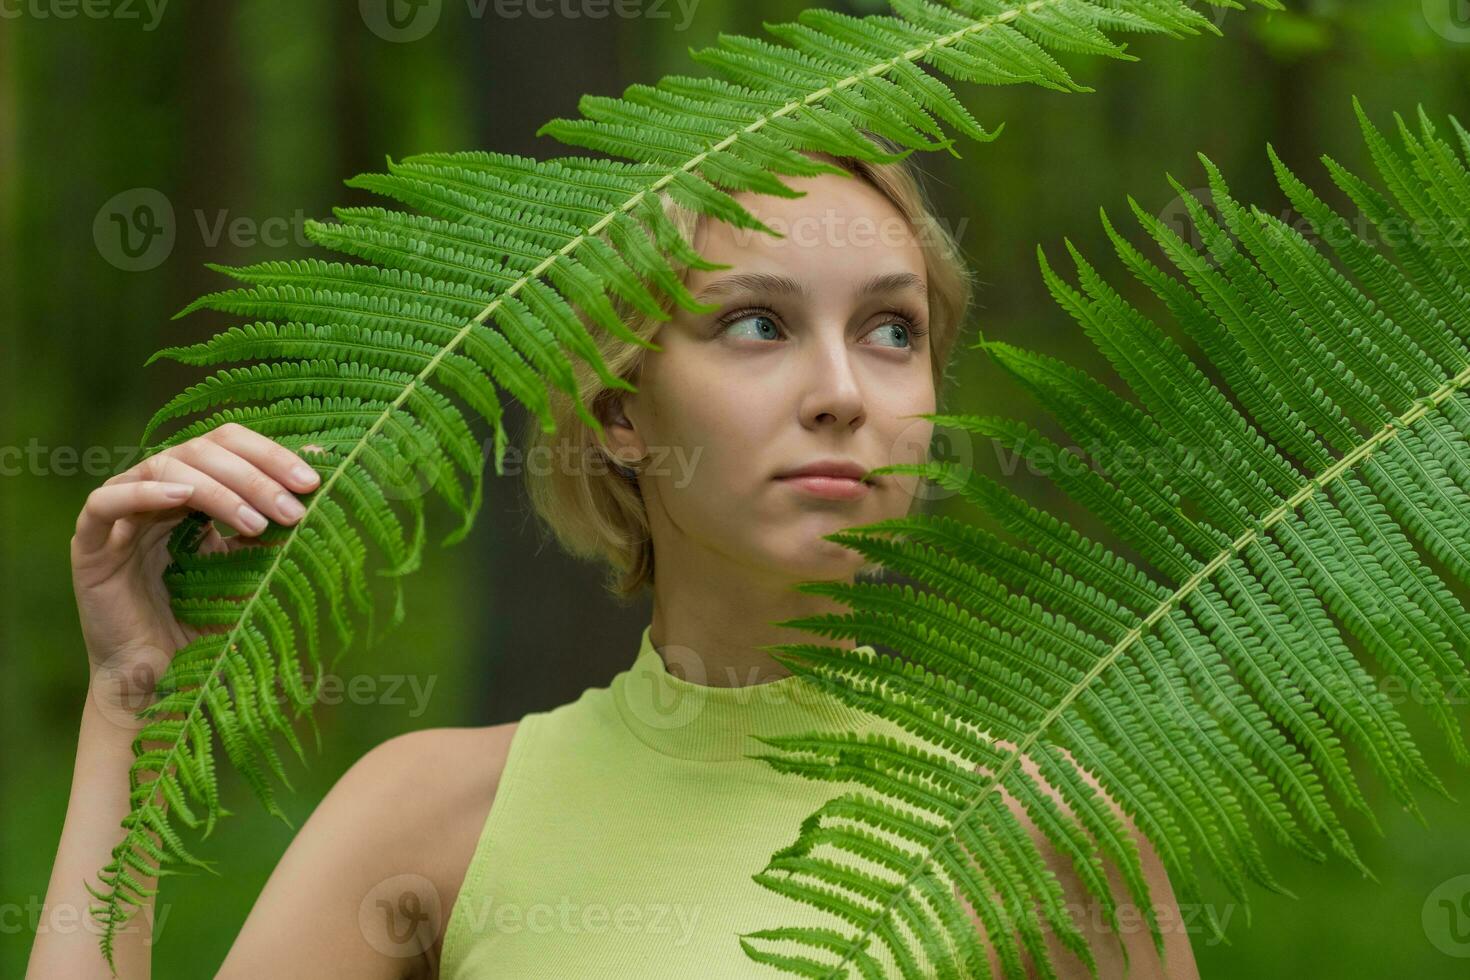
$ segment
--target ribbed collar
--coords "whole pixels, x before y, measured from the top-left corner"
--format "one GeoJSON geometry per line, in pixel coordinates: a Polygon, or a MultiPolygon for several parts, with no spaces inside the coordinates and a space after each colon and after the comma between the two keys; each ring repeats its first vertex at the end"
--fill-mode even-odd
{"type": "MultiPolygon", "coordinates": [[[[795,673],[773,681],[735,687],[719,687],[687,680],[670,673],[650,639],[651,624],[642,631],[640,647],[632,666],[615,676],[609,685],[616,708],[633,734],[656,751],[677,758],[699,760],[737,760],[749,754],[775,750],[749,736],[769,736],[825,731],[865,731],[878,718],[863,710],[843,703],[831,692],[795,673]]],[[[673,644],[664,651],[678,670],[697,680],[702,676],[702,666],[693,651],[673,644]]]]}

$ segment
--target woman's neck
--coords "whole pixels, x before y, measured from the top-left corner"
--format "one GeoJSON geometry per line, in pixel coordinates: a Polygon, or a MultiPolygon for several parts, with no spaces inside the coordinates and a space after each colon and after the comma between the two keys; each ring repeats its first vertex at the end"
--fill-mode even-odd
{"type": "Polygon", "coordinates": [[[656,574],[650,639],[669,671],[691,682],[718,687],[737,687],[765,683],[789,676],[791,672],[758,647],[776,644],[815,643],[851,647],[852,640],[826,638],[807,630],[772,625],[779,621],[846,611],[847,607],[827,597],[800,593],[789,586],[766,588],[752,584],[748,575],[678,575],[661,566],[656,574]]]}

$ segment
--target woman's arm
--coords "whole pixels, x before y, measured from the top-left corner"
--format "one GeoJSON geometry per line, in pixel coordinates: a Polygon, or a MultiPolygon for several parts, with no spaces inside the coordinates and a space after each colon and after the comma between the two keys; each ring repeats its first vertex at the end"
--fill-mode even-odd
{"type": "MultiPolygon", "coordinates": [[[[98,904],[86,889],[86,882],[98,887],[97,872],[112,860],[112,850],[122,836],[121,821],[129,813],[128,774],[133,758],[131,743],[138,726],[130,724],[131,712],[110,701],[106,686],[94,674],[82,715],[69,802],[60,841],[27,971],[32,980],[106,978],[112,976],[98,948],[99,927],[89,909],[98,904]]],[[[118,977],[128,980],[146,980],[149,976],[154,903],[150,896],[118,932],[113,952],[118,977]]],[[[133,870],[145,887],[154,887],[155,881],[133,870]]]]}
{"type": "MultiPolygon", "coordinates": [[[[258,898],[217,975],[221,978],[312,978],[347,976],[364,980],[403,980],[436,977],[448,917],[490,808],[517,723],[487,727],[430,729],[393,737],[368,752],[342,776],[298,832],[258,898]]],[[[131,735],[111,712],[90,701],[84,711],[70,806],[27,976],[33,980],[111,977],[98,949],[96,930],[83,928],[92,899],[84,886],[109,859],[127,808],[127,772],[132,760],[131,735]]],[[[114,954],[120,980],[149,978],[153,906],[151,898],[118,935],[114,954]]]]}
{"type": "MultiPolygon", "coordinates": [[[[1178,907],[1167,873],[1153,846],[1112,796],[1085,770],[1077,766],[1079,774],[1108,805],[1127,829],[1138,849],[1141,866],[1164,943],[1164,957],[1161,962],[1141,908],[1133,900],[1117,868],[1107,856],[1101,857],[1109,887],[1116,902],[1121,936],[1107,924],[1099,901],[1081,882],[1070,857],[1059,852],[1046,835],[1034,826],[1023,805],[1006,791],[1001,792],[1008,807],[1028,832],[1048,868],[1057,878],[1063,893],[1063,902],[1092,951],[1101,978],[1127,978],[1131,980],[1200,980],[1187,930],[1194,924],[1178,907]],[[1119,944],[1129,955],[1126,968],[1119,944]]],[[[1084,963],[1062,944],[1052,929],[1045,928],[1046,947],[1059,980],[1090,980],[1091,976],[1084,963]]],[[[1071,809],[1029,758],[1023,757],[1022,768],[1066,815],[1071,809]]],[[[1002,965],[991,947],[990,964],[993,974],[998,976],[1002,965]]],[[[984,934],[984,927],[972,913],[978,931],[984,934]]],[[[1001,747],[1014,748],[1009,743],[998,740],[1001,747]]],[[[1031,975],[1038,976],[1033,965],[1031,975]]]]}
{"type": "MultiPolygon", "coordinates": [[[[305,512],[297,496],[321,483],[307,459],[237,423],[229,423],[148,458],[93,490],[79,515],[71,545],[73,585],[90,670],[68,809],[27,973],[37,980],[112,977],[101,951],[92,889],[102,890],[97,876],[122,838],[121,822],[129,815],[133,742],[146,723],[136,712],[156,699],[156,687],[177,651],[204,634],[176,617],[163,580],[169,536],[186,513],[198,510],[211,520],[198,551],[210,555],[253,546],[269,515],[282,525],[294,524],[305,512]],[[219,530],[226,525],[238,533],[226,539],[219,530]]],[[[482,829],[516,723],[484,729],[440,729],[400,736],[374,749],[348,771],[297,835],[253,910],[224,967],[229,975],[388,978],[435,975],[444,920],[482,829]]],[[[148,896],[115,932],[111,956],[120,980],[150,977],[153,900],[148,896]]],[[[139,890],[156,888],[155,879],[126,864],[139,890]]],[[[140,788],[157,777],[144,770],[140,788]]]]}
{"type": "MultiPolygon", "coordinates": [[[[1199,980],[1188,931],[1195,923],[1179,909],[1166,870],[1152,845],[1112,797],[1083,770],[1084,777],[1115,812],[1136,844],[1151,903],[1164,941],[1164,957],[1161,961],[1142,909],[1133,900],[1113,860],[1102,858],[1108,884],[1116,902],[1121,936],[1106,923],[1100,901],[1080,882],[1070,857],[1063,855],[1040,831],[1033,831],[1033,838],[1048,867],[1058,878],[1067,908],[1075,912],[1074,920],[1096,958],[1099,977],[1135,980],[1199,980]],[[1119,948],[1121,943],[1129,958],[1126,968],[1119,948]]],[[[1047,943],[1060,980],[1091,980],[1084,964],[1048,930],[1047,943]]],[[[1052,791],[1043,781],[1042,788],[1052,791]]]]}
{"type": "MultiPolygon", "coordinates": [[[[110,977],[111,973],[98,948],[99,923],[91,913],[96,900],[89,891],[123,835],[119,825],[130,811],[129,772],[133,763],[132,743],[143,726],[135,713],[153,700],[156,685],[177,650],[203,634],[175,617],[161,575],[170,560],[166,545],[173,527],[193,509],[216,521],[200,544],[203,554],[250,546],[252,537],[267,525],[266,513],[289,525],[299,517],[300,505],[286,487],[303,493],[321,481],[301,456],[241,426],[227,425],[150,457],[91,491],[80,514],[69,546],[73,584],[89,671],[68,808],[38,931],[32,947],[28,975],[40,978],[110,977]],[[227,542],[217,528],[228,525],[240,533],[227,542]]],[[[115,935],[113,958],[121,977],[148,978],[153,901],[145,898],[115,935]]],[[[132,865],[124,866],[143,888],[153,888],[155,881],[132,865]]]]}
{"type": "MultiPolygon", "coordinates": [[[[175,526],[193,510],[211,519],[198,548],[202,554],[226,553],[250,546],[272,517],[287,526],[300,518],[304,509],[296,495],[318,486],[321,479],[304,458],[244,426],[230,423],[154,455],[104,482],[87,496],[70,543],[73,585],[89,670],[70,797],[40,926],[31,949],[28,975],[39,978],[111,977],[99,946],[99,922],[92,910],[104,911],[89,889],[103,890],[96,873],[112,861],[112,852],[124,835],[120,825],[130,812],[130,771],[134,763],[132,743],[145,724],[135,716],[142,707],[155,701],[156,687],[177,651],[203,635],[200,628],[177,619],[162,576],[171,559],[166,545],[175,526]],[[226,539],[219,529],[227,527],[238,533],[226,539]]],[[[116,909],[132,914],[113,932],[113,961],[121,978],[148,977],[153,901],[140,897],[140,905],[116,909]]],[[[155,880],[128,862],[123,865],[140,890],[155,887],[155,880]]],[[[140,777],[143,788],[156,777],[145,771],[140,777]]]]}
{"type": "Polygon", "coordinates": [[[381,980],[428,977],[426,955],[432,944],[437,902],[434,883],[409,865],[406,837],[419,832],[415,809],[434,788],[413,786],[412,774],[440,733],[429,730],[396,736],[370,750],[343,774],[295,835],[262,890],[216,976],[220,978],[308,978],[336,976],[381,980]]]}

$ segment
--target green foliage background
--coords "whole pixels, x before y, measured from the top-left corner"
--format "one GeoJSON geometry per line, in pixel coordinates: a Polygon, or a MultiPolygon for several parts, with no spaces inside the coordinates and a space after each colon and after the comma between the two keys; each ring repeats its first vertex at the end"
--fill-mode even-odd
{"type": "MultiPolygon", "coordinates": [[[[613,94],[673,71],[702,75],[685,50],[712,43],[718,30],[759,36],[761,21],[794,20],[800,0],[705,0],[634,5],[645,17],[496,16],[497,5],[444,0],[437,27],[411,43],[388,42],[368,29],[355,2],[169,2],[152,30],[147,5],[132,4],[136,19],[57,16],[67,5],[30,0],[0,7],[0,544],[0,952],[0,977],[22,974],[64,815],[86,670],[69,579],[67,544],[86,493],[122,467],[151,411],[198,374],[177,364],[140,365],[158,347],[204,340],[219,326],[202,314],[171,322],[170,315],[223,281],[202,266],[309,255],[296,217],[327,217],[330,206],[368,202],[341,180],[412,152],[486,148],[548,157],[566,149],[530,134],[550,117],[572,117],[581,93],[613,94]],[[172,206],[175,244],[157,266],[129,272],[94,224],[116,195],[141,187],[157,190],[172,206]]],[[[1034,89],[956,88],[982,124],[1008,123],[992,145],[960,144],[964,159],[921,155],[941,216],[954,229],[983,283],[971,328],[1106,372],[1079,329],[1048,298],[1033,262],[1036,242],[1055,252],[1064,234],[1108,271],[1097,206],[1122,215],[1126,192],[1154,211],[1179,215],[1163,173],[1201,187],[1196,149],[1221,165],[1239,199],[1282,213],[1263,148],[1268,139],[1299,176],[1327,188],[1316,157],[1326,151],[1357,172],[1370,172],[1348,100],[1356,92],[1380,127],[1421,101],[1436,121],[1451,112],[1470,124],[1470,15],[1462,0],[1293,0],[1291,14],[1213,12],[1225,38],[1124,38],[1142,62],[1067,61],[1096,94],[1067,96],[1034,89]]],[[[540,540],[515,477],[488,482],[486,508],[467,543],[432,555],[406,583],[408,622],[377,647],[343,656],[341,703],[318,709],[325,747],[281,801],[298,827],[344,769],[376,743],[414,727],[493,724],[570,700],[627,665],[648,614],[646,602],[622,607],[599,594],[597,570],[571,562],[540,540]]],[[[1428,832],[1378,799],[1387,839],[1349,824],[1380,884],[1360,880],[1341,860],[1321,868],[1267,854],[1298,902],[1259,893],[1254,923],[1231,916],[1231,947],[1195,945],[1203,977],[1463,977],[1470,948],[1421,918],[1433,890],[1470,869],[1470,774],[1453,769],[1438,738],[1422,738],[1429,762],[1463,803],[1423,796],[1428,832]]],[[[291,836],[228,774],[224,804],[238,813],[195,852],[222,864],[226,876],[171,878],[161,896],[156,976],[198,976],[216,968],[291,836]]],[[[1034,408],[984,358],[961,351],[949,411],[1033,415],[1034,408]]],[[[831,4],[856,14],[881,12],[876,0],[831,4]]]]}

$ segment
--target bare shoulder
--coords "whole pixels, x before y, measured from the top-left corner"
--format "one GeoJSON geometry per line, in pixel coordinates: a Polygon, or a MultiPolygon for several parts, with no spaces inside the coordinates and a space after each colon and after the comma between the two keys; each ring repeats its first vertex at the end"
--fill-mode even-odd
{"type": "Polygon", "coordinates": [[[344,773],[300,829],[267,882],[218,975],[225,978],[253,976],[306,977],[338,973],[388,980],[436,976],[445,926],[495,797],[518,721],[492,726],[424,729],[395,736],[374,747],[344,773]]]}
{"type": "Polygon", "coordinates": [[[493,726],[428,729],[406,733],[385,741],[362,758],[359,795],[383,799],[384,841],[389,845],[388,864],[405,870],[393,873],[421,876],[433,885],[436,901],[420,902],[424,910],[435,909],[433,961],[436,965],[449,915],[495,798],[518,721],[493,726]]]}

